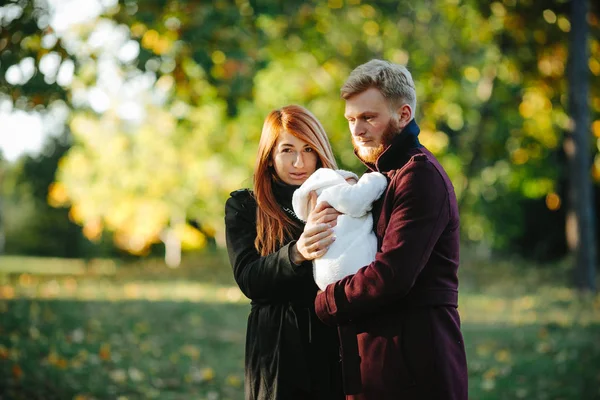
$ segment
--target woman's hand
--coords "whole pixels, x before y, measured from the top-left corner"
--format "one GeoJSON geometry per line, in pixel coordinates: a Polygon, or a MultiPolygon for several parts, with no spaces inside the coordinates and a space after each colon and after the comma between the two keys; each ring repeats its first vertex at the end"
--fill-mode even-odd
{"type": "Polygon", "coordinates": [[[295,264],[299,264],[304,261],[318,258],[324,255],[330,246],[335,240],[335,236],[332,228],[337,224],[337,216],[342,215],[326,202],[322,202],[315,206],[317,196],[315,192],[310,192],[309,206],[312,210],[309,215],[303,232],[299,239],[291,250],[291,259],[295,264]]]}

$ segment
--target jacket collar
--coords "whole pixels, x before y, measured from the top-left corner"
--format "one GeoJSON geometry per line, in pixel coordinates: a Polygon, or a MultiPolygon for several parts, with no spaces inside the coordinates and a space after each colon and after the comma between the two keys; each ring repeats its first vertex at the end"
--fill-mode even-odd
{"type": "MultiPolygon", "coordinates": [[[[362,161],[364,165],[372,171],[383,172],[388,172],[401,166],[407,161],[403,159],[406,157],[407,150],[413,148],[422,147],[417,137],[421,130],[413,118],[406,126],[405,126],[399,134],[395,136],[391,143],[378,158],[374,164],[362,161]]],[[[356,149],[354,153],[358,156],[356,149]]]]}
{"type": "Polygon", "coordinates": [[[285,183],[278,178],[274,176],[272,179],[272,189],[276,200],[280,205],[288,208],[292,208],[292,199],[294,191],[301,186],[290,185],[285,183]]]}

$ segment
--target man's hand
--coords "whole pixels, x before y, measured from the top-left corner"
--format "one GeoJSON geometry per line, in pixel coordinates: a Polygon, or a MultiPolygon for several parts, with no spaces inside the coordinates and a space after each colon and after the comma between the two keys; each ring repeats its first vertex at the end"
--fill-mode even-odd
{"type": "Polygon", "coordinates": [[[299,239],[291,250],[292,263],[299,264],[304,261],[318,258],[324,255],[327,251],[329,247],[335,240],[335,236],[332,228],[337,224],[337,218],[340,214],[326,202],[322,202],[315,206],[317,197],[314,191],[310,193],[309,204],[309,209],[312,210],[309,215],[303,232],[299,239]]]}

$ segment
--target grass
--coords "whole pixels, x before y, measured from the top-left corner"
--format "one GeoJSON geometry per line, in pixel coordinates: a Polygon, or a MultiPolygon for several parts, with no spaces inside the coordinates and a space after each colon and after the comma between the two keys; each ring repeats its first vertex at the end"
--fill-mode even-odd
{"type": "MultiPolygon", "coordinates": [[[[222,254],[186,259],[182,268],[170,269],[157,260],[119,266],[110,260],[96,260],[86,263],[80,260],[46,260],[23,257],[0,257],[0,398],[5,399],[243,399],[243,352],[248,303],[236,287],[226,260],[222,254]]],[[[469,365],[470,399],[600,399],[600,297],[581,297],[568,287],[568,270],[564,264],[545,268],[534,268],[519,260],[490,261],[468,253],[462,266],[460,307],[469,365]]]]}

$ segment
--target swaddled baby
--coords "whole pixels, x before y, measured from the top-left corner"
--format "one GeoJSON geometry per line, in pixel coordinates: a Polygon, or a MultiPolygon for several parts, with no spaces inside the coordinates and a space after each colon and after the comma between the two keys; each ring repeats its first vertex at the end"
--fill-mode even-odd
{"type": "Polygon", "coordinates": [[[377,250],[377,239],[373,230],[373,220],[371,212],[373,202],[382,195],[387,185],[387,180],[383,174],[375,172],[365,174],[359,179],[353,172],[321,168],[316,171],[294,192],[292,202],[294,211],[299,218],[306,222],[308,215],[309,193],[314,190],[318,196],[316,204],[325,201],[342,214],[337,218],[337,225],[333,228],[336,238],[325,255],[313,261],[313,273],[316,284],[322,291],[329,284],[337,281],[348,275],[356,273],[360,268],[369,264],[374,261],[377,250]]]}

